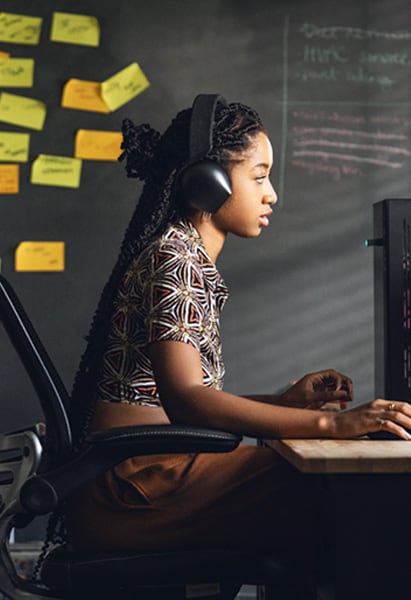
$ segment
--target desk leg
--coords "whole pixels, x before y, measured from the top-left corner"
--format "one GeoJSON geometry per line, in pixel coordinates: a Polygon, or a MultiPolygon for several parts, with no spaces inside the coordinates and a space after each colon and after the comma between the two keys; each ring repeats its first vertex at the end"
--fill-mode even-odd
{"type": "Polygon", "coordinates": [[[336,546],[335,550],[336,568],[336,581],[335,600],[398,600],[411,597],[411,475],[358,474],[333,476],[329,480],[332,487],[336,512],[336,546]]]}

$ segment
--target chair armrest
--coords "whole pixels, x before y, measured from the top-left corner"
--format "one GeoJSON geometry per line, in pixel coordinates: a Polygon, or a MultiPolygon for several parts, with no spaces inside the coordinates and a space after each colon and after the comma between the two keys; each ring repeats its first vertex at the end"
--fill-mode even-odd
{"type": "Polygon", "coordinates": [[[130,426],[114,428],[91,433],[86,440],[88,444],[96,446],[102,445],[106,448],[112,447],[128,452],[128,447],[132,453],[126,456],[171,453],[185,453],[196,452],[200,453],[219,452],[229,452],[235,449],[241,441],[242,436],[237,435],[218,430],[180,425],[145,425],[141,426],[130,426]]]}
{"type": "Polygon", "coordinates": [[[146,455],[186,453],[216,453],[234,451],[243,437],[217,430],[174,425],[148,425],[116,428],[92,433],[87,439],[85,449],[56,469],[33,476],[23,484],[20,494],[20,504],[29,515],[47,514],[78,487],[129,457],[146,455]]]}

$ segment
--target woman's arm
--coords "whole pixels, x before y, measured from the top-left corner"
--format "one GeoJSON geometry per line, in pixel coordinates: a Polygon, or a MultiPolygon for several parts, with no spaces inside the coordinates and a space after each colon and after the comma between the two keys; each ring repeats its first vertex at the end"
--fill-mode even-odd
{"type": "Polygon", "coordinates": [[[382,429],[392,432],[406,439],[411,439],[404,427],[411,429],[411,407],[406,403],[377,400],[349,411],[339,412],[313,410],[283,406],[253,400],[203,386],[200,355],[192,345],[180,342],[163,341],[151,343],[149,350],[150,357],[161,400],[171,422],[176,423],[220,429],[252,437],[277,437],[288,438],[311,437],[351,437],[382,429]]]}

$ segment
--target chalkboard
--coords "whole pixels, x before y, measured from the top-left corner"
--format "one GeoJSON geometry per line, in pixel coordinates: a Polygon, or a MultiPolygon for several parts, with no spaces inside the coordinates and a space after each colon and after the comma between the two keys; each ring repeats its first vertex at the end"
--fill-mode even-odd
{"type": "MultiPolygon", "coordinates": [[[[79,129],[120,131],[122,119],[127,116],[163,130],[177,111],[190,105],[197,92],[221,93],[230,101],[240,101],[255,107],[261,114],[276,151],[272,179],[280,198],[270,226],[257,240],[229,239],[218,263],[232,294],[222,317],[227,389],[237,393],[274,391],[313,369],[335,367],[353,376],[357,402],[372,399],[374,374],[372,253],[362,242],[372,234],[372,204],[384,198],[410,196],[411,60],[411,14],[407,0],[286,1],[258,0],[136,1],[2,0],[2,11],[43,17],[39,45],[0,43],[0,49],[14,57],[35,59],[34,82],[32,88],[4,88],[0,91],[25,95],[46,102],[48,115],[40,132],[0,123],[0,132],[31,132],[29,161],[20,165],[20,193],[0,195],[0,252],[2,273],[13,283],[69,389],[100,292],[117,256],[122,236],[139,194],[139,184],[126,178],[122,165],[114,161],[83,161],[79,189],[29,183],[33,161],[41,154],[73,157],[74,136],[79,129]],[[151,85],[125,105],[107,114],[63,108],[60,101],[64,84],[72,78],[100,83],[135,61],[140,65],[151,85]],[[61,272],[15,272],[15,251],[21,241],[65,241],[65,270],[61,272]],[[97,18],[102,36],[98,47],[50,41],[50,30],[54,11],[91,15],[97,18]]],[[[42,417],[36,399],[4,335],[0,339],[1,427],[15,429],[42,417]]]]}

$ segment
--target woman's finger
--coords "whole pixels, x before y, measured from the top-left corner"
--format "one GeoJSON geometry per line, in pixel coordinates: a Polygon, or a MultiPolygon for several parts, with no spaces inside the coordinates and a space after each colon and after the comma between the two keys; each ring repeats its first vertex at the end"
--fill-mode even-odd
{"type": "Polygon", "coordinates": [[[379,431],[383,430],[391,433],[405,440],[411,440],[411,435],[408,430],[397,423],[388,419],[383,418],[379,417],[375,421],[375,428],[370,431],[379,431]]]}
{"type": "Polygon", "coordinates": [[[411,406],[407,403],[382,400],[378,400],[376,403],[380,409],[378,414],[375,418],[375,424],[376,428],[374,431],[379,429],[387,431],[399,436],[404,439],[411,439],[411,435],[408,430],[411,430],[411,406]]]}

